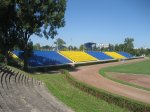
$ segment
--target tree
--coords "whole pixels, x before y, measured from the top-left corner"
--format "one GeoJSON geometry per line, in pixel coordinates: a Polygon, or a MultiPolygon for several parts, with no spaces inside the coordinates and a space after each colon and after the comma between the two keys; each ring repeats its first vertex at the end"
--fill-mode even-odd
{"type": "Polygon", "coordinates": [[[57,50],[61,50],[66,47],[65,46],[66,43],[63,39],[59,38],[54,42],[55,46],[56,44],[57,50]]]}
{"type": "Polygon", "coordinates": [[[11,49],[15,46],[17,39],[17,33],[18,33],[17,31],[15,21],[16,23],[16,6],[14,1],[12,0],[1,0],[0,5],[0,49],[2,53],[3,55],[4,53],[5,59],[5,63],[7,64],[8,55],[8,51],[11,50],[13,50],[11,49]]]}
{"type": "Polygon", "coordinates": [[[66,7],[66,0],[18,0],[16,3],[17,21],[16,23],[19,35],[18,41],[23,45],[19,45],[24,52],[24,70],[27,71],[28,69],[28,63],[27,65],[28,57],[29,57],[28,54],[30,42],[30,36],[33,34],[35,34],[40,37],[45,36],[46,39],[53,38],[57,35],[57,29],[64,26],[65,25],[64,16],[65,11],[66,7]]]}
{"type": "Polygon", "coordinates": [[[79,49],[80,51],[84,51],[84,45],[82,45],[84,44],[80,45],[79,49]]]}
{"type": "Polygon", "coordinates": [[[71,45],[69,45],[68,48],[70,51],[73,50],[73,46],[71,45]]]}
{"type": "Polygon", "coordinates": [[[44,50],[53,50],[53,47],[48,45],[43,46],[41,47],[43,51],[44,50]]]}
{"type": "Polygon", "coordinates": [[[124,49],[125,45],[123,44],[119,44],[119,51],[124,51],[124,49]]]}
{"type": "MultiPolygon", "coordinates": [[[[29,57],[32,56],[32,53],[33,53],[33,43],[30,38],[26,46],[27,46],[28,50],[27,52],[22,52],[20,55],[23,55],[21,57],[23,57],[23,59],[26,58],[25,56],[27,56],[29,57]],[[27,53],[26,55],[25,53],[27,53]]],[[[21,41],[21,40],[19,41],[19,45],[18,45],[21,50],[25,51],[24,42],[23,40],[21,41]]],[[[20,56],[19,57],[20,57],[20,56]]]]}
{"type": "Polygon", "coordinates": [[[40,50],[41,47],[39,43],[35,43],[37,44],[33,45],[33,49],[36,50],[40,50]]]}
{"type": "Polygon", "coordinates": [[[115,51],[119,51],[119,45],[117,44],[115,44],[115,51]]]}
{"type": "Polygon", "coordinates": [[[134,48],[134,43],[133,45],[134,39],[132,38],[127,37],[126,39],[125,37],[124,46],[124,51],[127,52],[132,53],[134,48]]]}
{"type": "Polygon", "coordinates": [[[146,51],[146,55],[150,55],[150,48],[147,48],[146,51]]]}
{"type": "Polygon", "coordinates": [[[124,46],[126,45],[122,44],[116,44],[115,47],[115,51],[124,51],[124,46]]]}
{"type": "Polygon", "coordinates": [[[73,48],[74,51],[77,51],[78,49],[75,45],[73,48]]]}
{"type": "Polygon", "coordinates": [[[110,52],[111,51],[114,51],[115,50],[115,46],[113,44],[109,44],[108,48],[110,52]]]}

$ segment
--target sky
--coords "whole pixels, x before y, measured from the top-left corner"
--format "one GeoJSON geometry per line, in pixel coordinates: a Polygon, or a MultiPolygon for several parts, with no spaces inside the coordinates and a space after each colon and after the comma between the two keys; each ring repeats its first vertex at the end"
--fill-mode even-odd
{"type": "Polygon", "coordinates": [[[35,43],[39,43],[42,45],[47,45],[54,46],[54,42],[57,38],[61,38],[65,41],[67,45],[71,45],[79,47],[80,45],[85,43],[87,42],[91,42],[109,44],[109,43],[114,44],[118,44],[123,43],[125,38],[127,37],[134,38],[134,44],[136,48],[143,47],[150,48],[150,0],[67,0],[67,5],[65,15],[65,20],[66,22],[65,27],[58,29],[58,35],[53,39],[48,39],[37,37],[38,36],[32,34],[31,39],[35,45],[35,43]]]}

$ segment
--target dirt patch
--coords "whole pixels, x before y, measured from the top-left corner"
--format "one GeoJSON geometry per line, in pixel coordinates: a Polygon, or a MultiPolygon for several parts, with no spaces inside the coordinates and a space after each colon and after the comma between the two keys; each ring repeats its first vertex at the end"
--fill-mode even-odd
{"type": "Polygon", "coordinates": [[[150,88],[150,75],[139,74],[135,74],[123,73],[109,72],[105,73],[110,76],[116,78],[114,79],[118,79],[126,82],[132,83],[137,85],[142,86],[146,88],[150,88]]]}
{"type": "Polygon", "coordinates": [[[105,67],[117,65],[124,64],[126,64],[141,61],[146,60],[144,59],[136,59],[134,60],[130,60],[123,62],[117,62],[101,64],[96,65],[84,66],[77,68],[77,71],[74,71],[70,72],[71,75],[80,81],[96,87],[102,89],[103,89],[112,93],[127,97],[133,99],[141,101],[146,103],[150,103],[150,92],[148,91],[143,90],[139,89],[129,86],[118,83],[108,79],[102,76],[98,73],[100,69],[105,67]]]}

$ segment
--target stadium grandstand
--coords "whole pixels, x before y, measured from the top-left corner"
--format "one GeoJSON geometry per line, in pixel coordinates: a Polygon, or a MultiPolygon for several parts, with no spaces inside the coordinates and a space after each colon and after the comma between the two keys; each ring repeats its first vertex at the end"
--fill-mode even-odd
{"type": "MultiPolygon", "coordinates": [[[[31,56],[28,60],[28,65],[31,67],[41,67],[52,66],[65,65],[73,63],[77,64],[80,63],[84,62],[86,63],[102,61],[116,60],[121,59],[127,59],[134,58],[134,56],[128,53],[124,52],[108,52],[90,51],[57,51],[44,51],[34,50],[31,56]]],[[[14,59],[20,61],[23,63],[23,54],[22,56],[23,51],[15,50],[11,53],[11,54],[14,59]]]]}

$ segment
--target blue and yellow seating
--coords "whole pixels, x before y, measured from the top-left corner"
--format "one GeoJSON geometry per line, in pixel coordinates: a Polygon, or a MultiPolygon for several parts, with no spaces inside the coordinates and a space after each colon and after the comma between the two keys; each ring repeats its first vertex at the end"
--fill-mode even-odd
{"type": "Polygon", "coordinates": [[[75,62],[85,62],[94,61],[98,61],[98,59],[82,51],[59,51],[59,53],[66,57],[75,62]]]}
{"type": "MultiPolygon", "coordinates": [[[[73,62],[69,60],[64,57],[55,51],[44,51],[34,50],[31,56],[28,60],[28,65],[33,67],[48,66],[57,65],[61,65],[71,63],[73,62]]],[[[20,54],[24,52],[22,51],[13,51],[13,53],[17,55],[19,58],[23,59],[22,55],[20,54]]]]}
{"type": "Polygon", "coordinates": [[[103,52],[107,55],[110,56],[115,59],[124,59],[127,58],[115,52],[103,52]]]}
{"type": "Polygon", "coordinates": [[[87,51],[88,54],[91,55],[96,58],[100,60],[109,60],[113,59],[113,58],[109,56],[102,52],[94,51],[87,51]]]}
{"type": "Polygon", "coordinates": [[[134,56],[128,53],[124,52],[118,52],[119,54],[127,58],[133,58],[134,56]]]}

